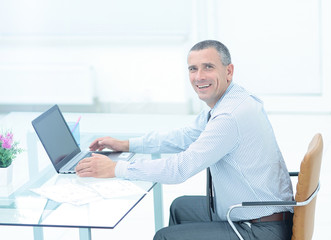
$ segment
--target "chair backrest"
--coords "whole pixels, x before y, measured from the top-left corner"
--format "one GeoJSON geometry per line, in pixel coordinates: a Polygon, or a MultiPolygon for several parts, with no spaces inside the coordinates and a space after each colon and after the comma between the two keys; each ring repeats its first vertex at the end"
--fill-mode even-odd
{"type": "MultiPolygon", "coordinates": [[[[298,177],[298,182],[296,187],[296,191],[295,200],[298,202],[302,202],[306,200],[310,197],[317,187],[319,183],[321,163],[323,150],[323,140],[321,134],[316,134],[309,144],[308,150],[304,157],[303,161],[301,162],[300,171],[298,177]]],[[[314,227],[315,210],[316,200],[317,195],[308,205],[295,207],[294,209],[293,224],[293,229],[292,240],[311,240],[313,235],[314,227]]]]}

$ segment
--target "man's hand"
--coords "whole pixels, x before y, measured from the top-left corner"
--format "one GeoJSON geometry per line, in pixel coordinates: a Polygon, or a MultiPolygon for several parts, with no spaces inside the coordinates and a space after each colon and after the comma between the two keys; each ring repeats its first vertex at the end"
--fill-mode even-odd
{"type": "Polygon", "coordinates": [[[109,137],[102,137],[96,139],[91,143],[89,147],[91,151],[95,151],[99,150],[100,151],[104,149],[104,148],[108,148],[113,150],[116,151],[121,151],[128,152],[129,150],[129,141],[127,140],[120,140],[109,137]]]}
{"type": "Polygon", "coordinates": [[[104,155],[92,153],[92,156],[84,159],[80,161],[76,167],[76,174],[81,177],[87,177],[106,178],[111,178],[115,177],[115,172],[116,162],[113,161],[106,156],[104,155]]]}

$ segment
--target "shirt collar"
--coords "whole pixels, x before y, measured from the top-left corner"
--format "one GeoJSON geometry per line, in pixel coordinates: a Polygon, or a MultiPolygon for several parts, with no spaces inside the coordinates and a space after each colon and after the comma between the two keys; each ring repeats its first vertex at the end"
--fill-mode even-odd
{"type": "Polygon", "coordinates": [[[220,103],[226,94],[230,91],[234,84],[232,81],[224,93],[221,97],[217,102],[214,107],[210,109],[210,110],[211,115],[220,103]]]}

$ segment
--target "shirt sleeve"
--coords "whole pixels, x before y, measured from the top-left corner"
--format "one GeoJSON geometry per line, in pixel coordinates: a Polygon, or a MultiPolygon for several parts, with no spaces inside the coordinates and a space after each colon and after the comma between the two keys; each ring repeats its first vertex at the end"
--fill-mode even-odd
{"type": "Polygon", "coordinates": [[[118,162],[115,171],[116,177],[122,177],[133,180],[140,180],[172,184],[183,182],[190,177],[221,160],[225,155],[230,154],[238,146],[239,140],[239,134],[236,122],[230,115],[219,115],[210,120],[203,131],[196,140],[189,145],[184,151],[170,156],[169,157],[152,160],[147,160],[141,159],[130,162],[118,162]]]}
{"type": "Polygon", "coordinates": [[[161,132],[153,131],[141,137],[129,139],[129,151],[137,153],[178,153],[183,151],[187,149],[199,136],[204,129],[206,124],[205,112],[200,113],[195,120],[190,126],[173,130],[168,132],[161,132]]]}

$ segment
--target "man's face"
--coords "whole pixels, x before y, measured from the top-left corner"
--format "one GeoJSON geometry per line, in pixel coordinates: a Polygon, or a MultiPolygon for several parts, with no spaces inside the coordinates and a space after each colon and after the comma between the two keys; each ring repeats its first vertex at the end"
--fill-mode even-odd
{"type": "Polygon", "coordinates": [[[189,78],[194,90],[202,101],[206,102],[209,107],[213,108],[217,102],[225,92],[227,88],[230,84],[232,80],[233,72],[233,64],[229,64],[228,66],[224,66],[221,61],[220,57],[216,49],[212,48],[209,48],[197,51],[191,51],[188,56],[188,60],[189,78]]]}

